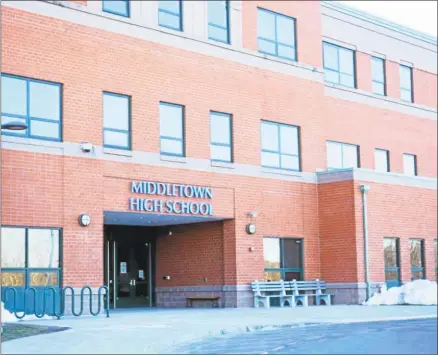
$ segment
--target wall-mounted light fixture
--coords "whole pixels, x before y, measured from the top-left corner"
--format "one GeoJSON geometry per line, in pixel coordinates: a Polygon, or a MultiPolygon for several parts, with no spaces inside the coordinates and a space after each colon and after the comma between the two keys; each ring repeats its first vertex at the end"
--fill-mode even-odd
{"type": "Polygon", "coordinates": [[[91,219],[89,215],[85,213],[84,213],[79,216],[78,221],[81,226],[85,227],[91,224],[91,219]]]}
{"type": "Polygon", "coordinates": [[[172,278],[169,276],[163,276],[162,279],[165,280],[169,280],[172,278]]]}
{"type": "Polygon", "coordinates": [[[246,229],[247,233],[250,234],[254,234],[256,231],[256,225],[254,224],[247,224],[246,229]]]}
{"type": "Polygon", "coordinates": [[[252,211],[248,213],[248,216],[251,218],[256,218],[257,216],[257,212],[256,211],[252,211]]]}

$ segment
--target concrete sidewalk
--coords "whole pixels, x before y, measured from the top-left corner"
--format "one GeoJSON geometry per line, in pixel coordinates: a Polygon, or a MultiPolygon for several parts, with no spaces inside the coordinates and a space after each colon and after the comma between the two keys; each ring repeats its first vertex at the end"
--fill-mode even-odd
{"type": "Polygon", "coordinates": [[[2,353],[8,354],[17,353],[60,354],[87,353],[113,354],[118,353],[140,354],[163,353],[169,354],[178,350],[181,346],[205,337],[235,332],[241,332],[276,329],[274,327],[299,326],[315,323],[340,323],[363,322],[437,317],[437,306],[431,306],[311,306],[305,308],[235,309],[134,309],[112,312],[110,318],[85,316],[81,317],[67,317],[60,320],[40,320],[24,322],[28,324],[65,326],[73,329],[61,332],[13,340],[2,344],[2,353]]]}

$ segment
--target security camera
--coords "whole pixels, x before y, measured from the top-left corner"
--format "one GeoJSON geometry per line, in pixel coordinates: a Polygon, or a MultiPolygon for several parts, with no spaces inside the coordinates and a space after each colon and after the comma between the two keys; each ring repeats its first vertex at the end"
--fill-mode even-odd
{"type": "Polygon", "coordinates": [[[93,148],[92,144],[87,142],[83,142],[81,145],[81,149],[82,151],[87,153],[91,152],[93,148]]]}

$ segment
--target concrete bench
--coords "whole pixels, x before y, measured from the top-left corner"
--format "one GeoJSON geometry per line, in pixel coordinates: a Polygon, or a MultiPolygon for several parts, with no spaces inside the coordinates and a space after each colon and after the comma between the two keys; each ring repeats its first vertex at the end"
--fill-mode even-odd
{"type": "Polygon", "coordinates": [[[255,281],[251,283],[252,290],[254,293],[254,304],[255,308],[259,308],[261,302],[265,308],[270,308],[270,298],[279,298],[280,302],[280,307],[284,307],[287,302],[289,306],[293,307],[294,302],[292,294],[287,295],[286,291],[292,291],[290,284],[282,280],[278,281],[255,281]]]}
{"type": "Polygon", "coordinates": [[[193,301],[211,301],[212,303],[212,307],[219,307],[219,301],[220,297],[218,296],[194,296],[192,297],[187,297],[186,299],[187,303],[187,307],[192,307],[193,305],[193,301]]]}
{"type": "Polygon", "coordinates": [[[326,283],[317,279],[312,281],[298,281],[294,279],[294,280],[288,282],[292,290],[293,298],[293,307],[297,306],[299,301],[304,307],[308,306],[308,297],[315,297],[315,302],[317,306],[322,304],[327,305],[331,305],[331,299],[332,295],[330,294],[323,293],[324,290],[326,290],[326,283]],[[304,292],[310,291],[315,293],[299,293],[304,292]]]}

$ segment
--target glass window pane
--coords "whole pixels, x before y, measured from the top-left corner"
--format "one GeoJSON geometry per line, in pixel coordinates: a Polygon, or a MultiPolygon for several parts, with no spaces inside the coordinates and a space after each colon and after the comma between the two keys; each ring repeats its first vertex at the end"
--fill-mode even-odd
{"type": "Polygon", "coordinates": [[[411,274],[411,279],[412,281],[422,279],[424,278],[424,272],[422,271],[412,271],[411,274]]]}
{"type": "Polygon", "coordinates": [[[226,1],[216,1],[218,0],[213,1],[209,0],[211,1],[208,1],[208,22],[211,23],[215,24],[220,26],[227,27],[227,10],[226,1]]]}
{"type": "Polygon", "coordinates": [[[415,176],[416,175],[415,162],[415,156],[410,154],[403,154],[403,160],[404,170],[404,174],[411,176],[415,176]]]}
{"type": "Polygon", "coordinates": [[[340,77],[338,72],[333,71],[326,69],[325,68],[324,75],[325,81],[332,83],[338,84],[340,80],[340,77]]]}
{"type": "Polygon", "coordinates": [[[40,271],[38,272],[30,272],[29,277],[29,282],[30,286],[54,286],[58,285],[59,280],[58,279],[58,272],[56,271],[40,271]]]}
{"type": "Polygon", "coordinates": [[[294,239],[283,239],[284,266],[284,268],[302,268],[301,251],[302,241],[294,239]]]}
{"type": "Polygon", "coordinates": [[[4,270],[2,270],[1,275],[2,281],[1,286],[5,287],[6,286],[15,286],[19,287],[21,286],[25,286],[25,274],[24,270],[22,271],[13,271],[9,272],[4,270]]]}
{"type": "Polygon", "coordinates": [[[423,267],[423,262],[422,258],[423,256],[423,252],[422,248],[423,244],[421,240],[410,240],[410,253],[411,267],[423,267]]]}
{"type": "Polygon", "coordinates": [[[26,101],[27,99],[27,95],[26,90],[27,84],[25,80],[2,76],[1,79],[2,88],[1,93],[1,107],[2,113],[6,113],[27,116],[27,105],[26,101]]]}
{"type": "Polygon", "coordinates": [[[385,281],[398,281],[399,279],[399,272],[397,271],[385,271],[385,281]]]}
{"type": "Polygon", "coordinates": [[[263,150],[268,150],[279,151],[279,146],[278,125],[264,122],[262,122],[261,125],[261,145],[263,150]]]}
{"type": "Polygon", "coordinates": [[[113,146],[125,148],[129,148],[129,134],[127,133],[110,131],[106,130],[104,132],[104,145],[107,146],[113,146]]]}
{"type": "Polygon", "coordinates": [[[178,155],[182,156],[183,154],[183,145],[181,141],[177,141],[164,138],[161,138],[160,143],[160,152],[163,153],[178,155]]]}
{"type": "Polygon", "coordinates": [[[354,87],[355,85],[354,80],[354,76],[347,74],[342,74],[341,72],[340,77],[340,84],[349,87],[354,87]]]}
{"type": "Polygon", "coordinates": [[[46,137],[50,138],[59,139],[59,123],[47,122],[39,121],[35,120],[31,120],[30,123],[30,132],[31,136],[35,136],[46,137]]]}
{"type": "Polygon", "coordinates": [[[103,94],[103,122],[104,128],[109,128],[129,131],[129,98],[126,96],[116,96],[109,94],[103,94]]]}
{"type": "MultiPolygon", "coordinates": [[[[26,119],[15,118],[15,117],[2,116],[1,119],[1,123],[4,124],[11,122],[18,122],[26,124],[26,119]]],[[[13,134],[26,135],[27,133],[27,129],[25,130],[21,130],[13,131],[13,134]]],[[[12,132],[9,130],[2,130],[2,134],[6,133],[7,134],[12,132]]]]}
{"type": "Polygon", "coordinates": [[[276,55],[276,48],[275,43],[270,42],[262,39],[258,39],[258,47],[259,51],[263,51],[262,52],[274,55],[276,55]]]}
{"type": "Polygon", "coordinates": [[[281,279],[281,272],[279,271],[265,271],[264,276],[264,281],[280,281],[281,279]]]}
{"type": "Polygon", "coordinates": [[[302,278],[302,273],[297,271],[298,272],[287,271],[289,272],[285,272],[285,281],[291,281],[295,280],[299,281],[303,281],[302,278]]]}
{"type": "Polygon", "coordinates": [[[327,163],[329,170],[330,168],[335,169],[342,168],[342,147],[340,143],[327,142],[327,163]]]}
{"type": "Polygon", "coordinates": [[[281,57],[286,58],[291,60],[295,60],[295,49],[291,47],[280,45],[278,45],[278,56],[281,57]]]}
{"type": "Polygon", "coordinates": [[[376,149],[375,150],[374,154],[375,160],[375,170],[379,172],[388,172],[388,153],[386,150],[376,149]]]}
{"type": "Polygon", "coordinates": [[[383,83],[384,81],[384,63],[383,59],[373,57],[372,60],[372,80],[375,81],[383,83]]]}
{"type": "Polygon", "coordinates": [[[337,47],[323,43],[323,52],[324,68],[332,69],[333,70],[338,71],[338,58],[337,47]]]}
{"type": "Polygon", "coordinates": [[[219,115],[211,112],[211,125],[210,129],[211,135],[211,142],[227,144],[231,144],[230,129],[230,116],[226,115],[219,115]]]}
{"type": "Polygon", "coordinates": [[[261,157],[261,165],[266,167],[270,167],[279,168],[280,166],[280,155],[277,153],[262,152],[261,157]]]}
{"type": "Polygon", "coordinates": [[[28,229],[28,266],[34,268],[57,268],[59,265],[59,230],[42,229],[28,229]]]}
{"type": "Polygon", "coordinates": [[[208,35],[210,39],[212,39],[223,42],[228,43],[228,30],[224,29],[209,25],[208,28],[208,35]]]}
{"type": "Polygon", "coordinates": [[[298,128],[292,126],[280,125],[280,152],[283,153],[298,155],[299,150],[298,147],[299,146],[298,141],[298,128]]]}
{"type": "Polygon", "coordinates": [[[400,95],[401,100],[409,102],[412,102],[412,95],[410,90],[401,89],[400,91],[401,97],[400,95]]]}
{"type": "Polygon", "coordinates": [[[279,43],[286,44],[293,46],[295,46],[295,35],[294,20],[283,16],[278,16],[277,14],[277,40],[279,43]]]}
{"type": "Polygon", "coordinates": [[[300,167],[299,166],[299,157],[297,156],[281,155],[281,168],[287,169],[296,170],[298,171],[300,167]]]}
{"type": "Polygon", "coordinates": [[[183,110],[182,106],[174,105],[169,105],[161,103],[160,106],[160,135],[168,137],[178,138],[183,139],[183,110]]]}
{"type": "Polygon", "coordinates": [[[177,14],[179,14],[180,10],[180,4],[178,0],[159,0],[158,3],[159,10],[160,9],[166,10],[177,14]]]}
{"type": "Polygon", "coordinates": [[[411,88],[411,68],[404,66],[400,66],[400,87],[406,89],[410,90],[411,88]]]}
{"type": "Polygon", "coordinates": [[[263,241],[264,264],[265,269],[266,268],[280,268],[281,264],[280,259],[281,261],[280,252],[280,239],[278,238],[264,238],[263,241]]]}
{"type": "Polygon", "coordinates": [[[181,28],[180,17],[175,15],[170,14],[163,12],[159,11],[159,25],[172,28],[172,29],[181,30],[181,28]]]}
{"type": "Polygon", "coordinates": [[[397,254],[398,254],[397,247],[397,242],[395,238],[384,238],[384,257],[385,267],[399,267],[398,263],[397,254]]]}
{"type": "Polygon", "coordinates": [[[377,94],[378,95],[383,95],[385,94],[384,89],[384,84],[382,83],[378,83],[373,81],[372,84],[372,89],[373,93],[377,94]]]}
{"type": "Polygon", "coordinates": [[[18,268],[25,267],[25,228],[15,228],[1,227],[1,268],[18,268]]]}
{"type": "Polygon", "coordinates": [[[352,168],[358,167],[358,161],[357,146],[351,145],[345,145],[347,144],[343,145],[343,168],[349,168],[354,167],[352,168]]]}
{"type": "Polygon", "coordinates": [[[275,41],[275,18],[274,14],[259,9],[258,12],[258,37],[261,37],[275,41]]]}
{"type": "Polygon", "coordinates": [[[347,49],[339,48],[339,64],[340,72],[343,73],[353,75],[354,73],[354,66],[353,51],[347,49]]]}
{"type": "Polygon", "coordinates": [[[127,16],[128,14],[128,1],[118,0],[105,0],[103,3],[103,7],[104,11],[108,11],[113,12],[127,16]]]}
{"type": "Polygon", "coordinates": [[[60,120],[60,90],[59,86],[55,85],[46,84],[42,83],[30,82],[29,84],[30,96],[29,100],[30,106],[30,116],[38,118],[43,118],[47,119],[60,120]]]}
{"type": "Polygon", "coordinates": [[[231,162],[231,148],[229,147],[214,145],[212,143],[211,148],[211,159],[214,160],[218,160],[222,161],[231,162]]]}

